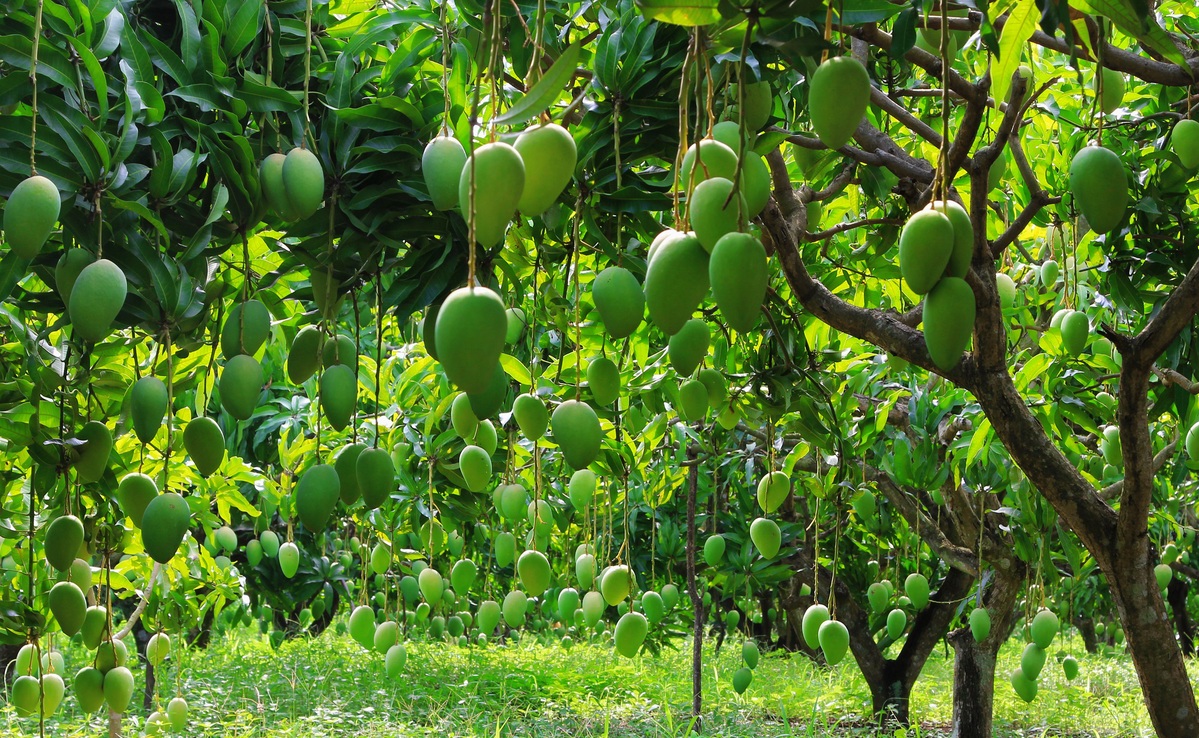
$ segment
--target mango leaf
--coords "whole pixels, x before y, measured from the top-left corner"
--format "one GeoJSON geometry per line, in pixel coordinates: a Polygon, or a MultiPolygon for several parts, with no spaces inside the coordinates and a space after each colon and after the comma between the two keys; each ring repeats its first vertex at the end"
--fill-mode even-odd
{"type": "Polygon", "coordinates": [[[1186,59],[1174,44],[1170,37],[1154,18],[1146,13],[1139,13],[1133,6],[1130,0],[1076,0],[1073,7],[1081,11],[1104,16],[1108,18],[1123,32],[1135,38],[1146,46],[1182,67],[1189,69],[1186,59]]]}
{"type": "Polygon", "coordinates": [[[569,82],[575,71],[580,49],[577,44],[571,44],[559,57],[545,74],[519,99],[506,112],[495,119],[495,123],[501,125],[509,125],[526,121],[540,114],[550,106],[569,82]]]}
{"type": "Polygon", "coordinates": [[[708,25],[718,22],[721,18],[718,8],[718,0],[637,0],[637,5],[646,17],[666,23],[685,26],[695,26],[708,25]]]}
{"type": "Polygon", "coordinates": [[[842,23],[846,25],[855,25],[881,22],[903,11],[904,5],[892,3],[888,0],[845,0],[840,10],[842,23]]]}
{"type": "Polygon", "coordinates": [[[1013,76],[1020,62],[1022,49],[1036,29],[1037,14],[1034,0],[1019,0],[1009,17],[1001,32],[999,43],[999,58],[992,69],[992,95],[996,101],[1006,100],[1013,76]]]}

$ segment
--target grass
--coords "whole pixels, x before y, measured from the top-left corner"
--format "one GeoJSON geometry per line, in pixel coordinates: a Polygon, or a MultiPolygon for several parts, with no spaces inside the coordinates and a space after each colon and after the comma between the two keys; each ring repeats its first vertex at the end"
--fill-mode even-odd
{"type": "MultiPolygon", "coordinates": [[[[162,669],[159,691],[163,704],[178,691],[190,704],[188,736],[275,736],[279,737],[514,736],[684,736],[689,734],[690,675],[689,649],[629,661],[600,645],[544,646],[528,640],[503,646],[460,648],[438,643],[410,643],[406,672],[394,683],[385,676],[381,655],[366,652],[348,637],[328,632],[317,639],[287,643],[276,652],[253,630],[232,631],[207,651],[191,653],[162,669]]],[[[819,669],[801,655],[764,654],[747,694],[736,696],[729,681],[740,664],[739,646],[706,655],[703,735],[736,738],[787,736],[817,738],[868,735],[863,721],[869,709],[869,692],[851,657],[835,669],[819,669]]],[[[1083,668],[1074,684],[1067,683],[1052,653],[1040,680],[1040,694],[1030,706],[1017,697],[1005,680],[1018,663],[1019,649],[1013,640],[1002,652],[996,694],[997,737],[1103,738],[1152,735],[1129,659],[1086,655],[1078,642],[1068,644],[1083,668]]],[[[929,663],[914,692],[912,714],[921,722],[893,738],[946,737],[952,709],[952,655],[939,651],[929,663]]],[[[51,736],[96,736],[108,734],[101,715],[83,716],[69,693],[46,731],[51,736]]],[[[0,736],[36,735],[37,722],[17,719],[11,707],[0,710],[0,736]]],[[[145,718],[138,699],[125,720],[126,735],[135,735],[145,718]]],[[[83,663],[84,653],[67,651],[69,675],[83,663]]]]}

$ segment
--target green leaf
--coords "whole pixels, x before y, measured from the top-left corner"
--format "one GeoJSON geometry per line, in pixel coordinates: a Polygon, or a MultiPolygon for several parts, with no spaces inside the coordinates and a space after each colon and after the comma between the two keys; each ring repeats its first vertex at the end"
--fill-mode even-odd
{"type": "Polygon", "coordinates": [[[670,24],[688,26],[710,25],[719,21],[721,17],[718,7],[718,0],[637,0],[637,5],[646,17],[670,24]]]}
{"type": "Polygon", "coordinates": [[[245,103],[251,112],[284,112],[297,111],[302,108],[302,102],[296,95],[282,88],[259,84],[246,77],[237,93],[237,97],[245,103]]]}
{"type": "Polygon", "coordinates": [[[501,125],[509,125],[523,122],[540,114],[550,106],[569,82],[575,71],[580,49],[577,44],[572,44],[561,55],[544,75],[519,99],[511,106],[507,112],[495,119],[495,123],[501,125]]]}
{"type": "Polygon", "coordinates": [[[891,53],[892,58],[900,58],[915,46],[917,34],[916,25],[918,14],[915,8],[908,8],[899,14],[893,26],[891,53]]]}
{"type": "Polygon", "coordinates": [[[1136,38],[1144,45],[1184,68],[1189,70],[1187,60],[1174,44],[1169,36],[1153,17],[1147,14],[1138,13],[1129,0],[1075,0],[1073,7],[1082,11],[1107,17],[1122,31],[1136,38]]]}
{"type": "Polygon", "coordinates": [[[1018,4],[1011,12],[1007,21],[1002,30],[999,43],[1000,52],[998,61],[994,64],[992,72],[992,95],[996,101],[1006,100],[1013,75],[1019,65],[1023,48],[1036,29],[1037,11],[1034,0],[1019,0],[1018,4]]]}
{"type": "MultiPolygon", "coordinates": [[[[842,24],[847,25],[856,25],[868,23],[878,23],[898,14],[903,10],[903,5],[894,3],[889,0],[845,0],[840,10],[842,14],[842,24]]],[[[915,8],[909,8],[910,11],[915,12],[915,8]]]]}
{"type": "Polygon", "coordinates": [[[225,6],[226,24],[226,29],[223,41],[223,46],[227,56],[231,58],[239,55],[254,39],[258,33],[262,21],[261,17],[264,4],[255,0],[229,0],[225,6]]]}
{"type": "Polygon", "coordinates": [[[515,357],[504,353],[500,358],[500,362],[503,369],[512,379],[525,386],[531,386],[531,376],[527,368],[515,357]]]}
{"type": "Polygon", "coordinates": [[[94,87],[99,108],[99,117],[102,121],[107,118],[109,109],[107,78],[96,56],[80,39],[70,37],[69,41],[86,68],[94,87]]]}

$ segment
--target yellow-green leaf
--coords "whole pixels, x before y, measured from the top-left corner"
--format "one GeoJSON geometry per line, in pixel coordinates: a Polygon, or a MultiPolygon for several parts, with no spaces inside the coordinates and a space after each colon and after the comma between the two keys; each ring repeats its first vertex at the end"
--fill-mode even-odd
{"type": "Polygon", "coordinates": [[[1022,49],[1036,29],[1037,10],[1034,0],[1018,0],[1001,32],[999,43],[999,59],[992,67],[992,94],[997,103],[1006,100],[1013,75],[1019,65],[1022,49]]]}
{"type": "Polygon", "coordinates": [[[719,21],[721,17],[718,8],[718,0],[637,0],[637,4],[646,17],[663,22],[677,25],[690,26],[708,25],[719,21]]]}

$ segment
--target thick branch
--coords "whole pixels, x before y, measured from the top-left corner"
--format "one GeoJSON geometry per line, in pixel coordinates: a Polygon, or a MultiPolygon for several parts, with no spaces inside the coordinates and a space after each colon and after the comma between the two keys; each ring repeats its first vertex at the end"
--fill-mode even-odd
{"type": "Polygon", "coordinates": [[[1127,353],[1123,357],[1125,368],[1130,361],[1147,368],[1155,362],[1183,329],[1189,325],[1199,311],[1199,261],[1197,259],[1180,285],[1173,290],[1165,302],[1141,332],[1134,340],[1131,357],[1127,353]]]}
{"type": "MultiPolygon", "coordinates": [[[[1174,453],[1177,447],[1178,441],[1175,439],[1162,449],[1154,456],[1153,463],[1153,475],[1160,471],[1168,460],[1174,453]]],[[[1121,479],[1104,488],[1099,493],[1100,497],[1105,500],[1110,500],[1120,495],[1124,487],[1124,480],[1121,479]]]]}

